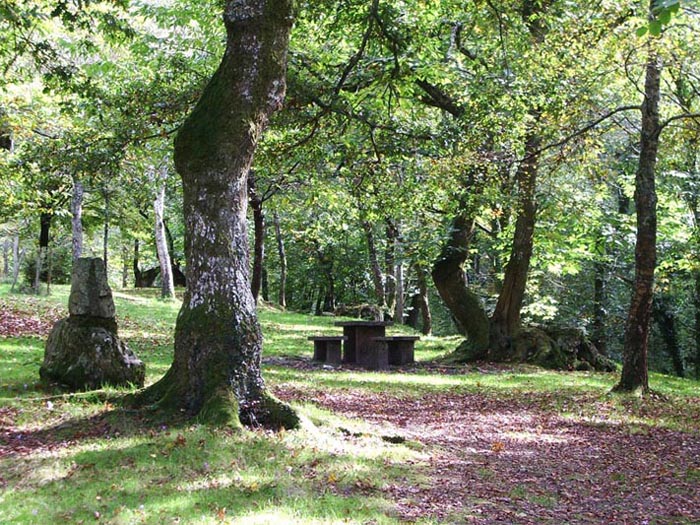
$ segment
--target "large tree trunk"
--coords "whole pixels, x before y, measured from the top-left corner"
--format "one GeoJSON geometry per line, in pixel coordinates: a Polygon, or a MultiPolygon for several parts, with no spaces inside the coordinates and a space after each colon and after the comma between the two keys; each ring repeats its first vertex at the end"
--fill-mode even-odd
{"type": "Polygon", "coordinates": [[[257,303],[261,291],[265,251],[265,217],[263,207],[263,201],[257,193],[254,176],[251,170],[248,176],[248,194],[249,204],[252,209],[253,215],[254,232],[253,255],[253,262],[251,282],[250,286],[254,301],[257,303]]]}
{"type": "Polygon", "coordinates": [[[267,394],[261,372],[262,336],[249,281],[249,254],[246,219],[247,205],[247,178],[257,143],[271,113],[281,106],[285,89],[286,52],[293,16],[290,0],[226,0],[224,17],[227,33],[227,47],[221,63],[193,111],[182,126],[175,140],[175,164],[183,182],[187,284],[184,300],[176,325],[174,361],[166,375],[144,393],[142,399],[187,412],[211,423],[237,426],[241,423],[291,427],[298,426],[299,419],[292,410],[267,394]]]}
{"type": "Polygon", "coordinates": [[[153,204],[155,219],[155,236],[158,259],[159,259],[161,280],[161,298],[166,299],[175,299],[172,266],[163,217],[164,217],[165,197],[166,186],[165,181],[166,174],[161,174],[159,184],[153,204]]]}
{"type": "Polygon", "coordinates": [[[284,241],[282,236],[280,222],[278,214],[275,212],[273,216],[274,226],[280,266],[279,288],[278,293],[278,302],[281,307],[286,307],[286,289],[287,267],[287,262],[284,241]]]}
{"type": "Polygon", "coordinates": [[[646,393],[649,389],[647,356],[654,289],[654,274],[656,262],[656,233],[657,229],[655,175],[656,158],[659,144],[660,122],[659,116],[660,82],[660,65],[656,53],[650,49],[646,72],[644,99],[642,106],[642,122],[640,154],[636,176],[634,197],[637,217],[637,237],[635,251],[635,273],[634,286],[626,325],[623,355],[623,367],[620,381],[615,388],[616,391],[631,392],[639,390],[646,393]]]}
{"type": "Polygon", "coordinates": [[[533,130],[528,133],[525,145],[525,158],[518,168],[516,175],[516,180],[518,187],[518,211],[510,257],[505,269],[504,280],[491,321],[491,356],[497,360],[508,359],[511,349],[511,341],[520,328],[520,314],[524,298],[532,252],[536,214],[536,186],[538,166],[538,152],[540,145],[539,134],[533,130]]]}
{"type": "Polygon", "coordinates": [[[432,272],[433,279],[439,294],[454,317],[460,331],[467,336],[467,345],[463,345],[458,348],[456,358],[461,359],[475,359],[486,356],[489,346],[489,321],[480,298],[469,289],[464,266],[468,256],[468,252],[474,226],[474,218],[463,215],[459,215],[452,221],[448,238],[445,243],[438,259],[434,264],[432,272]]]}
{"type": "Polygon", "coordinates": [[[84,191],[82,183],[78,178],[77,175],[73,175],[73,189],[71,203],[72,244],[72,257],[73,263],[82,256],[83,244],[83,231],[82,218],[84,191]]]}

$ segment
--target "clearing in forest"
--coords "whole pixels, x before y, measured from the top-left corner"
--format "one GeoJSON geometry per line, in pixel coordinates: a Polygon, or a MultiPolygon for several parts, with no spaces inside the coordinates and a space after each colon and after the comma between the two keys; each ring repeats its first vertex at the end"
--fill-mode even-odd
{"type": "MultiPolygon", "coordinates": [[[[443,367],[429,362],[455,346],[455,339],[425,337],[416,346],[417,365],[378,374],[348,367],[331,368],[312,363],[309,334],[333,332],[333,320],[267,310],[261,312],[265,342],[265,378],[278,397],[296,403],[306,420],[303,430],[281,433],[216,430],[156,413],[122,411],[117,402],[124,391],[106,390],[70,395],[40,389],[37,383],[45,336],[52,320],[62,317],[67,289],[49,298],[27,298],[0,290],[0,523],[376,523],[574,524],[625,523],[691,524],[700,522],[700,393],[697,382],[653,375],[656,396],[642,399],[607,395],[618,376],[611,374],[546,372],[532,367],[443,367]]],[[[146,293],[115,293],[121,333],[147,365],[147,384],[161,377],[172,359],[172,329],[178,305],[159,302],[146,293]]]]}

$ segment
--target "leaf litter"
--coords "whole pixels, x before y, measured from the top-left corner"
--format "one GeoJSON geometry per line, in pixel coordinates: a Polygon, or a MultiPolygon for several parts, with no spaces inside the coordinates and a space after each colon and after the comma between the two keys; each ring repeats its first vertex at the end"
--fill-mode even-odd
{"type": "MultiPolygon", "coordinates": [[[[700,523],[700,430],[697,417],[700,412],[697,398],[684,405],[689,429],[684,431],[641,423],[626,423],[605,416],[611,404],[591,397],[562,395],[573,407],[578,403],[594,403],[597,417],[567,417],[562,412],[557,394],[519,392],[511,397],[495,397],[487,394],[450,392],[431,393],[415,398],[359,390],[309,391],[280,385],[275,394],[288,401],[306,400],[350,418],[360,418],[377,425],[393,427],[396,434],[423,443],[430,460],[420,467],[430,482],[422,486],[391,484],[383,489],[393,499],[402,523],[430,519],[443,523],[504,524],[681,524],[700,523]]],[[[679,410],[661,403],[651,403],[658,410],[679,410]]],[[[646,415],[653,410],[644,404],[638,411],[646,415]]]]}

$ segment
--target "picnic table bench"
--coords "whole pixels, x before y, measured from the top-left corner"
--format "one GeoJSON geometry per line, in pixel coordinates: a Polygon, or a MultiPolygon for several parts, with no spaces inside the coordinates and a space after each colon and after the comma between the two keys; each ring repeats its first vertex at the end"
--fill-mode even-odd
{"type": "Polygon", "coordinates": [[[314,354],[313,359],[317,361],[321,361],[329,364],[338,365],[342,363],[341,344],[348,339],[344,336],[312,336],[307,339],[314,342],[314,354]]]}
{"type": "Polygon", "coordinates": [[[389,336],[385,337],[379,337],[373,338],[373,341],[386,346],[388,365],[402,365],[415,362],[414,355],[414,349],[415,341],[419,340],[420,336],[389,336]]]}

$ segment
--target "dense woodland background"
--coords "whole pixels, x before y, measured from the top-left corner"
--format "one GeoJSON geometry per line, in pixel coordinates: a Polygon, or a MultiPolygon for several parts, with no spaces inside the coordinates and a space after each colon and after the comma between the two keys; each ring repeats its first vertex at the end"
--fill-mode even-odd
{"type": "MultiPolygon", "coordinates": [[[[456,254],[469,294],[484,310],[511,337],[509,324],[580,328],[602,353],[620,361],[635,281],[636,218],[641,197],[658,194],[658,247],[649,358],[652,369],[700,378],[700,217],[698,161],[700,82],[698,67],[700,12],[694,2],[639,2],[483,1],[349,1],[300,2],[289,48],[286,103],[262,138],[248,182],[252,289],[260,299],[305,312],[384,316],[441,335],[472,332],[437,292],[442,279],[436,263],[456,254]],[[638,184],[644,145],[642,123],[650,96],[650,69],[658,72],[657,159],[650,187],[638,184]]],[[[2,275],[17,289],[41,293],[70,279],[71,261],[77,254],[103,256],[115,287],[161,286],[166,297],[185,280],[181,183],[172,166],[172,139],[220,61],[224,38],[219,2],[178,0],[115,2],[11,2],[0,0],[0,235],[3,245],[2,275]]],[[[636,256],[655,265],[648,245],[636,256]]]]}

